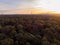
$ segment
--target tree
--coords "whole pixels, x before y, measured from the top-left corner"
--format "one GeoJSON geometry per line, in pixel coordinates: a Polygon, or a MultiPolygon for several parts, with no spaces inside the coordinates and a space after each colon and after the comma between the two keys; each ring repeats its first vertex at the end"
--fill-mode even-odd
{"type": "Polygon", "coordinates": [[[26,45],[30,45],[30,43],[28,42],[26,42],[26,45]]]}
{"type": "Polygon", "coordinates": [[[14,44],[13,39],[9,38],[8,39],[4,39],[0,41],[1,45],[13,45],[14,44]]]}

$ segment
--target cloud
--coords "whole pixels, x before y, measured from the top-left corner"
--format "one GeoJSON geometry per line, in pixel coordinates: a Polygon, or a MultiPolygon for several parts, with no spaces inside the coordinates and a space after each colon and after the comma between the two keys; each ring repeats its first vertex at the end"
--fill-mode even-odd
{"type": "MultiPolygon", "coordinates": [[[[60,1],[58,0],[0,0],[0,12],[5,13],[27,13],[27,10],[31,10],[32,8],[38,8],[39,6],[40,10],[41,11],[42,11],[41,8],[44,9],[48,10],[49,11],[55,11],[60,12],[60,5],[59,7],[60,1]]],[[[34,9],[34,10],[35,10],[36,9],[34,9]]],[[[43,11],[44,11],[44,10],[43,9],[43,11]]],[[[29,12],[28,11],[28,13],[29,13],[29,12]]]]}
{"type": "Polygon", "coordinates": [[[59,3],[60,5],[60,0],[35,0],[34,3],[34,7],[37,7],[35,8],[39,7],[43,8],[49,11],[53,11],[58,12],[60,13],[60,8],[59,3]]]}
{"type": "Polygon", "coordinates": [[[2,10],[2,9],[6,9],[7,7],[7,10],[12,10],[16,9],[27,8],[32,7],[32,0],[0,0],[0,8],[1,7],[6,7],[1,9],[1,8],[0,9],[2,10]]]}

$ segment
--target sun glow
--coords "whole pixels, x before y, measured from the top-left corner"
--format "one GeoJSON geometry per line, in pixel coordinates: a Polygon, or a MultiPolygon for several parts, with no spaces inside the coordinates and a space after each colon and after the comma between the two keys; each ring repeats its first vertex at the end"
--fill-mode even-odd
{"type": "Polygon", "coordinates": [[[60,6],[60,1],[58,0],[35,0],[34,5],[35,8],[39,8],[37,7],[44,9],[48,10],[46,11],[51,11],[56,13],[60,13],[60,8],[59,4],[60,6]]]}

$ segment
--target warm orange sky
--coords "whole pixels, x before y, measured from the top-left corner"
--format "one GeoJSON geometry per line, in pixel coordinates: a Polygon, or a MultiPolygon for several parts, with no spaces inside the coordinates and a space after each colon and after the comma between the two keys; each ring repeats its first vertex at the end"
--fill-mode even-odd
{"type": "MultiPolygon", "coordinates": [[[[14,10],[3,13],[6,14],[55,14],[55,12],[53,11],[48,11],[44,9],[40,8],[42,9],[38,8],[31,8],[33,9],[29,9],[19,10],[14,10]]],[[[56,14],[58,14],[57,12],[56,14]]]]}

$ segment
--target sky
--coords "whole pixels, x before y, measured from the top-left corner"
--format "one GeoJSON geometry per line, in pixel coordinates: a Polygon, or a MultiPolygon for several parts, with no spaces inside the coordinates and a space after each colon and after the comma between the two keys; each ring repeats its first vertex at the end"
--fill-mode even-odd
{"type": "Polygon", "coordinates": [[[60,13],[60,8],[59,4],[60,6],[60,1],[58,0],[0,0],[0,13],[6,13],[10,14],[15,13],[31,13],[27,11],[30,10],[28,11],[32,10],[35,11],[39,11],[42,12],[40,11],[44,12],[45,10],[48,11],[53,11],[57,13],[60,13]]]}

